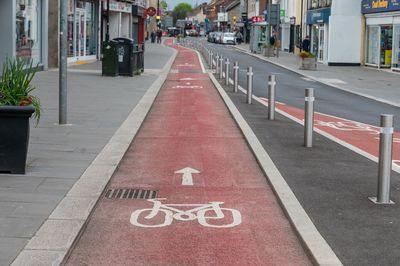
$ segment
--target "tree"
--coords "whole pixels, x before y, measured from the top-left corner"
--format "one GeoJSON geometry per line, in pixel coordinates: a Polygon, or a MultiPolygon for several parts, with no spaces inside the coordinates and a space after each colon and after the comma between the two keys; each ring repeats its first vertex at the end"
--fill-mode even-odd
{"type": "Polygon", "coordinates": [[[178,19],[184,19],[186,18],[188,13],[192,11],[192,7],[190,4],[186,3],[181,3],[177,5],[176,5],[172,12],[172,16],[174,20],[174,25],[178,19]]]}
{"type": "Polygon", "coordinates": [[[161,0],[160,3],[160,7],[166,12],[168,9],[168,5],[166,1],[165,0],[161,0]]]}

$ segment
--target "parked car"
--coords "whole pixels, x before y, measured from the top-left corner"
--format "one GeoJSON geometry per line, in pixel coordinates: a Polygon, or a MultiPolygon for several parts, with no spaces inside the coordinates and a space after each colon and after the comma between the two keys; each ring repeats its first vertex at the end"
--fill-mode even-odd
{"type": "Polygon", "coordinates": [[[222,34],[221,39],[221,43],[224,44],[231,44],[235,45],[236,43],[235,38],[235,34],[231,32],[226,32],[222,34]]]}

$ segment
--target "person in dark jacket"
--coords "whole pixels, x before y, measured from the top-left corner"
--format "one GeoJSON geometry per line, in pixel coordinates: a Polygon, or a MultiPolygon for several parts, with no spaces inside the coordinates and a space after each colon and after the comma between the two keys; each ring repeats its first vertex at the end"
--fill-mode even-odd
{"type": "Polygon", "coordinates": [[[271,46],[274,46],[276,42],[276,34],[274,31],[271,37],[270,36],[269,42],[271,46]]]}
{"type": "Polygon", "coordinates": [[[310,43],[309,36],[306,36],[304,40],[302,42],[302,49],[306,52],[310,52],[310,43]]]}
{"type": "Polygon", "coordinates": [[[151,33],[151,43],[155,43],[156,35],[156,33],[154,29],[151,33]]]}

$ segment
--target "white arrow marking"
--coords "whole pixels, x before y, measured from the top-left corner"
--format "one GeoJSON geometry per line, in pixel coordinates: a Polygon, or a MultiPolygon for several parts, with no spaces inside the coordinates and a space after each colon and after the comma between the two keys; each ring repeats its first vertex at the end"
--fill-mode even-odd
{"type": "Polygon", "coordinates": [[[184,81],[189,81],[194,80],[196,79],[190,78],[183,78],[179,80],[184,81]]]}
{"type": "Polygon", "coordinates": [[[183,174],[182,179],[182,185],[187,186],[193,186],[193,179],[192,174],[198,174],[201,172],[197,170],[189,167],[185,167],[187,168],[184,168],[175,172],[175,173],[179,174],[183,174]]]}

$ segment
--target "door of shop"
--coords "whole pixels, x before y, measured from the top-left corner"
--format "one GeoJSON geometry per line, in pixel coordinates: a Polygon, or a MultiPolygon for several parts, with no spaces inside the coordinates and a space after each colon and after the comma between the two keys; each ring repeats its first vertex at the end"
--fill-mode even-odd
{"type": "Polygon", "coordinates": [[[86,22],[85,24],[86,18],[86,13],[85,9],[76,9],[75,16],[75,49],[74,53],[75,57],[80,57],[85,56],[86,52],[86,37],[85,39],[86,33],[86,22]]]}
{"type": "Polygon", "coordinates": [[[319,34],[318,43],[319,41],[318,48],[318,60],[319,62],[323,62],[324,60],[324,46],[325,42],[324,37],[325,31],[323,26],[320,26],[319,29],[319,34]]]}
{"type": "Polygon", "coordinates": [[[393,32],[393,25],[374,25],[372,26],[368,26],[367,31],[367,53],[366,58],[367,60],[366,65],[369,65],[388,68],[391,67],[392,61],[392,54],[393,32]]]}

